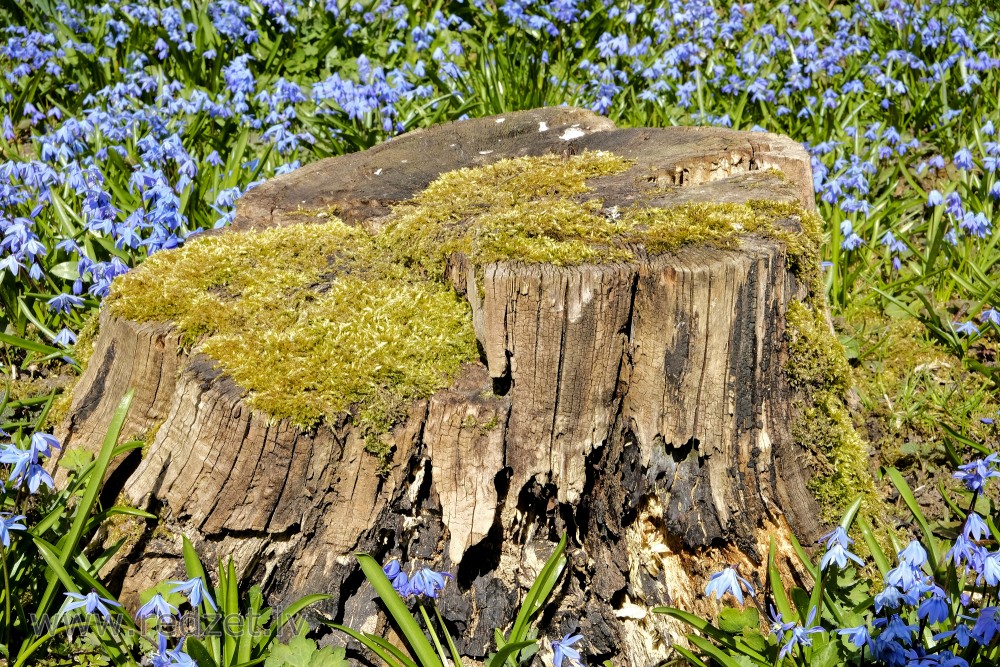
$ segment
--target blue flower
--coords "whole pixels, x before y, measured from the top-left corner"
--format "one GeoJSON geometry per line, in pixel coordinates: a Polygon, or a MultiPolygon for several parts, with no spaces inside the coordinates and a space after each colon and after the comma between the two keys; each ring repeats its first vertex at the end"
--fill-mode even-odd
{"type": "Polygon", "coordinates": [[[1000,473],[992,468],[995,463],[997,458],[997,454],[991,454],[983,459],[976,460],[969,463],[958,466],[958,472],[954,473],[953,477],[962,481],[970,491],[978,492],[982,491],[987,481],[991,478],[1000,477],[1000,473]]]}
{"type": "Polygon", "coordinates": [[[948,603],[944,597],[935,594],[928,597],[921,603],[918,609],[918,618],[933,624],[942,622],[948,618],[950,610],[948,603]]]}
{"type": "Polygon", "coordinates": [[[136,619],[145,619],[154,616],[164,623],[169,623],[177,612],[177,608],[170,604],[163,598],[161,594],[157,593],[145,604],[140,607],[136,614],[136,619]]]}
{"type": "Polygon", "coordinates": [[[67,328],[62,328],[58,334],[53,337],[53,343],[67,348],[76,343],[77,339],[76,334],[67,328]]]}
{"type": "Polygon", "coordinates": [[[785,622],[783,619],[783,615],[776,610],[773,604],[772,604],[769,611],[770,619],[770,630],[773,635],[782,635],[797,624],[793,622],[785,622]]]}
{"type": "Polygon", "coordinates": [[[944,204],[944,199],[942,195],[939,191],[935,190],[931,190],[928,194],[926,206],[931,207],[935,207],[944,204]]]}
{"type": "Polygon", "coordinates": [[[979,334],[979,329],[971,320],[964,322],[952,322],[956,332],[969,336],[979,334]]]}
{"type": "Polygon", "coordinates": [[[878,638],[889,641],[900,641],[904,644],[909,644],[918,629],[918,625],[907,625],[898,614],[893,614],[890,619],[877,619],[873,622],[876,627],[885,626],[878,638]]]}
{"type": "Polygon", "coordinates": [[[994,308],[989,308],[980,315],[980,321],[984,323],[990,323],[996,326],[1000,327],[1000,311],[994,308]]]}
{"type": "Polygon", "coordinates": [[[120,604],[113,600],[107,599],[99,596],[97,592],[93,590],[85,596],[78,593],[68,592],[64,594],[70,600],[63,607],[63,612],[67,612],[77,609],[84,608],[88,614],[99,614],[106,619],[110,619],[110,611],[109,607],[120,607],[120,604]]]}
{"type": "Polygon", "coordinates": [[[168,592],[181,592],[186,594],[192,606],[198,607],[203,600],[214,610],[218,612],[218,608],[209,593],[203,581],[200,577],[195,577],[186,581],[171,581],[166,582],[174,587],[168,592]]]}
{"type": "Polygon", "coordinates": [[[821,570],[826,570],[831,563],[835,563],[841,570],[847,566],[847,560],[849,559],[857,563],[860,567],[864,567],[864,562],[857,555],[852,553],[839,543],[836,543],[826,551],[821,562],[821,570]]]}
{"type": "Polygon", "coordinates": [[[37,456],[44,456],[48,457],[52,455],[52,451],[61,449],[58,439],[51,434],[39,433],[33,433],[31,437],[31,447],[37,456]]]}
{"type": "Polygon", "coordinates": [[[437,572],[429,568],[422,568],[415,573],[410,579],[408,589],[409,595],[423,595],[427,597],[434,598],[438,598],[438,592],[443,590],[445,586],[445,578],[451,578],[450,574],[443,572],[437,572]]]}
{"type": "Polygon", "coordinates": [[[849,537],[845,529],[841,526],[837,526],[835,529],[823,536],[818,540],[819,542],[826,541],[826,548],[829,549],[835,544],[837,544],[844,548],[848,548],[854,543],[853,539],[849,537]]]}
{"type": "Polygon", "coordinates": [[[77,308],[83,305],[83,298],[70,294],[62,293],[48,300],[47,304],[50,310],[62,313],[69,313],[73,308],[77,308]]]}
{"type": "Polygon", "coordinates": [[[837,630],[838,634],[847,636],[850,643],[859,648],[866,645],[869,647],[869,650],[873,650],[873,641],[866,625],[859,625],[861,626],[845,628],[837,630]]]}
{"type": "Polygon", "coordinates": [[[0,543],[6,548],[10,546],[11,540],[11,536],[10,531],[14,530],[18,530],[22,531],[26,530],[26,526],[21,523],[26,517],[22,515],[14,515],[8,512],[0,512],[0,543]]]}
{"type": "Polygon", "coordinates": [[[553,667],[562,667],[564,659],[570,667],[582,667],[580,652],[571,647],[584,638],[580,634],[575,635],[568,633],[561,639],[552,642],[553,656],[553,667]]]}
{"type": "Polygon", "coordinates": [[[899,562],[907,564],[914,568],[921,568],[927,561],[927,555],[926,551],[918,541],[913,540],[898,554],[899,562]]]}
{"type": "Polygon", "coordinates": [[[962,148],[953,156],[953,162],[956,167],[961,170],[969,170],[973,169],[974,165],[973,157],[971,151],[967,148],[962,148]]]}
{"type": "Polygon", "coordinates": [[[1000,551],[992,552],[986,554],[981,564],[980,571],[981,578],[987,582],[991,586],[995,586],[1000,583],[1000,551]]]}
{"type": "Polygon", "coordinates": [[[407,573],[403,571],[398,560],[393,559],[383,567],[383,571],[390,580],[394,589],[400,596],[405,597],[410,595],[409,579],[407,573]]]}
{"type": "Polygon", "coordinates": [[[742,606],[744,602],[743,591],[744,586],[751,595],[755,594],[754,589],[750,582],[738,575],[735,567],[726,567],[721,571],[711,576],[710,580],[706,586],[705,592],[706,596],[710,596],[715,595],[716,599],[720,599],[727,593],[732,594],[742,606]]]}
{"type": "Polygon", "coordinates": [[[963,527],[963,534],[967,539],[974,540],[981,540],[985,536],[989,534],[989,528],[985,521],[975,512],[970,512],[963,527]]]}
{"type": "Polygon", "coordinates": [[[953,637],[958,645],[963,648],[967,647],[972,636],[972,628],[965,623],[960,622],[962,619],[967,620],[976,620],[960,614],[959,621],[953,630],[943,632],[933,635],[933,639],[937,641],[948,638],[953,637]]]}
{"type": "Polygon", "coordinates": [[[1000,615],[1000,608],[996,607],[984,607],[981,611],[970,633],[971,637],[977,641],[980,645],[985,646],[989,645],[1000,632],[1000,621],[997,620],[1000,615]]]}
{"type": "Polygon", "coordinates": [[[876,613],[881,613],[883,608],[896,609],[900,607],[903,603],[911,604],[916,604],[917,600],[915,595],[906,594],[895,586],[890,584],[886,586],[881,592],[875,595],[874,602],[876,613]]]}
{"type": "Polygon", "coordinates": [[[778,655],[778,659],[780,660],[793,650],[795,646],[799,645],[804,646],[812,646],[810,635],[826,631],[820,625],[812,626],[817,610],[815,607],[811,608],[805,624],[800,626],[798,625],[792,628],[781,649],[778,655]]]}

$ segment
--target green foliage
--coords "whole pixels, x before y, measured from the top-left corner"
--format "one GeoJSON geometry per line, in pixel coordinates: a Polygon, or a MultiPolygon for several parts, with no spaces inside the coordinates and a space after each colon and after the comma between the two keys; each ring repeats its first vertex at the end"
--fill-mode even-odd
{"type": "MultiPolygon", "coordinates": [[[[26,534],[13,533],[11,548],[0,550],[4,575],[3,602],[0,606],[0,628],[13,665],[27,664],[37,650],[63,630],[53,629],[39,636],[29,620],[32,614],[38,617],[55,613],[62,603],[63,593],[96,590],[104,597],[111,597],[99,581],[100,572],[120,546],[120,542],[105,546],[90,542],[97,528],[115,514],[152,518],[148,513],[127,507],[100,508],[97,497],[111,461],[142,444],[135,442],[118,445],[119,435],[132,398],[131,391],[123,399],[116,411],[96,460],[87,461],[82,457],[77,457],[67,484],[58,492],[42,493],[35,497],[0,492],[3,510],[26,515],[26,534]]],[[[113,643],[107,649],[113,656],[117,651],[113,643]]]]}
{"type": "Polygon", "coordinates": [[[264,667],[348,667],[349,663],[345,657],[346,649],[330,647],[319,649],[314,641],[302,636],[297,636],[287,644],[276,644],[264,663],[264,667]]]}
{"type": "MultiPolygon", "coordinates": [[[[405,601],[376,560],[367,554],[357,554],[363,573],[384,604],[390,616],[405,637],[409,656],[377,635],[358,631],[339,624],[329,623],[331,627],[346,634],[361,643],[388,667],[439,667],[453,663],[458,667],[462,665],[462,659],[434,602],[419,595],[416,603],[423,626],[422,630],[415,611],[411,612],[405,601]],[[431,619],[428,608],[433,612],[436,623],[431,619]]],[[[505,636],[501,628],[495,628],[494,632],[497,648],[485,661],[486,667],[516,667],[527,664],[537,651],[537,631],[531,626],[550,597],[567,564],[565,555],[566,539],[564,535],[540,571],[525,597],[509,633],[505,636]]]]}

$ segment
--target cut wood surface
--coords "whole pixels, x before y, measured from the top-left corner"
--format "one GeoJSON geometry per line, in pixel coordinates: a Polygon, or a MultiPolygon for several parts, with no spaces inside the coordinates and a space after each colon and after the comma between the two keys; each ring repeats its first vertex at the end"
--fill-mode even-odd
{"type": "MultiPolygon", "coordinates": [[[[138,390],[123,434],[150,440],[140,463],[120,466],[115,479],[131,502],[159,513],[162,529],[145,531],[114,565],[128,603],[139,590],[181,573],[180,535],[187,535],[208,560],[232,555],[246,581],[260,582],[275,606],[317,591],[335,595],[318,612],[354,627],[390,633],[351,554],[359,550],[455,573],[440,604],[466,655],[483,657],[493,649],[493,627],[511,621],[524,592],[563,532],[569,532],[571,567],[542,623],[552,637],[578,628],[587,638],[587,652],[622,665],[654,665],[685,630],[649,608],[667,603],[710,614],[715,607],[701,594],[708,576],[725,562],[741,562],[746,575],[765,562],[771,536],[786,550],[789,528],[808,541],[820,533],[818,507],[806,489],[809,471],[790,431],[799,395],[786,378],[786,306],[807,297],[807,286],[789,269],[786,246],[764,235],[747,235],[733,251],[689,245],[663,255],[639,253],[636,261],[566,266],[497,261],[481,267],[458,255],[448,263],[448,278],[469,301],[482,360],[465,365],[449,387],[413,403],[391,433],[392,455],[384,474],[349,414],[306,432],[247,407],[247,393],[205,355],[184,346],[169,322],[141,323],[102,314],[100,333],[62,429],[67,447],[96,447],[120,398],[131,386],[138,390]]],[[[553,108],[460,122],[413,132],[361,153],[319,161],[258,186],[241,199],[230,234],[305,222],[323,224],[328,212],[377,234],[393,205],[409,200],[444,172],[518,156],[609,151],[635,162],[627,173],[593,179],[588,197],[601,198],[604,208],[770,200],[814,206],[808,154],[784,136],[704,128],[617,129],[608,120],[577,109],[553,108]]]]}

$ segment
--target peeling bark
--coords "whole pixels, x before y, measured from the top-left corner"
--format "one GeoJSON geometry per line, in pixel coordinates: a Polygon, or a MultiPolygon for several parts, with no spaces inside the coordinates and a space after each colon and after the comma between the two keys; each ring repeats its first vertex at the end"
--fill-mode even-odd
{"type": "MultiPolygon", "coordinates": [[[[629,263],[568,267],[498,263],[478,268],[456,255],[447,275],[470,302],[483,359],[466,367],[451,387],[410,406],[407,419],[393,430],[391,467],[383,477],[349,416],[306,433],[247,408],[244,391],[216,368],[210,358],[183,350],[169,325],[141,325],[104,316],[92,360],[77,389],[63,435],[68,445],[96,446],[123,392],[138,389],[125,429],[128,436],[155,431],[147,452],[124,486],[133,503],[157,510],[174,537],[150,534],[115,564],[126,602],[135,603],[137,591],[180,572],[180,534],[188,535],[206,557],[234,555],[243,578],[260,582],[277,606],[314,591],[335,594],[318,613],[356,627],[389,633],[351,554],[356,551],[429,563],[457,575],[440,604],[466,655],[483,658],[493,647],[493,628],[511,621],[521,598],[562,532],[569,532],[571,568],[542,622],[552,636],[578,628],[587,636],[589,653],[632,667],[660,662],[684,629],[648,608],[668,603],[711,615],[715,605],[700,596],[706,577],[722,562],[745,562],[747,574],[763,563],[771,536],[785,549],[790,527],[806,540],[819,534],[817,506],[804,487],[808,472],[789,432],[796,395],[784,377],[786,305],[807,295],[787,266],[786,250],[775,240],[747,236],[737,252],[694,247],[629,263]]],[[[648,205],[769,199],[813,205],[808,155],[788,138],[711,129],[617,130],[606,120],[575,109],[546,109],[453,124],[403,136],[366,152],[316,163],[262,185],[242,199],[233,231],[322,219],[301,214],[333,206],[344,219],[374,229],[392,204],[412,197],[443,171],[518,155],[603,149],[637,160],[646,181],[604,178],[592,183],[607,207],[628,205],[641,196],[648,205]]]]}

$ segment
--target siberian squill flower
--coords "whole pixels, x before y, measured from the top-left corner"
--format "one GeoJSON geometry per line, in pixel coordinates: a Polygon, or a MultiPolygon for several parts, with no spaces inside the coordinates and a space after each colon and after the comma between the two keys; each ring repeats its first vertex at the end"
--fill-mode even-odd
{"type": "Polygon", "coordinates": [[[846,567],[848,559],[852,560],[862,567],[864,567],[864,562],[856,555],[848,551],[848,547],[855,541],[848,537],[846,532],[842,527],[838,526],[834,531],[821,538],[827,540],[827,550],[821,562],[821,570],[826,570],[831,563],[835,563],[841,569],[846,567]]]}
{"type": "Polygon", "coordinates": [[[18,530],[22,531],[26,530],[26,526],[20,522],[24,520],[26,516],[20,515],[14,515],[8,512],[0,512],[0,543],[6,548],[10,546],[11,540],[11,536],[10,531],[14,530],[18,530]]]}
{"type": "Polygon", "coordinates": [[[873,649],[873,642],[867,626],[862,624],[861,626],[838,629],[837,634],[848,636],[848,641],[856,647],[860,648],[867,645],[870,651],[873,649]]]}
{"type": "Polygon", "coordinates": [[[429,568],[422,568],[415,573],[410,579],[409,586],[409,593],[412,595],[423,595],[432,598],[438,598],[438,592],[443,590],[445,586],[445,577],[451,578],[450,574],[443,572],[437,572],[429,568]]]}
{"type": "Polygon", "coordinates": [[[192,606],[198,607],[203,600],[214,610],[218,612],[218,608],[208,591],[203,581],[200,577],[195,577],[186,581],[173,581],[167,582],[174,587],[168,592],[181,592],[186,594],[192,606]]]}
{"type": "Polygon", "coordinates": [[[109,606],[114,607],[120,607],[120,604],[113,600],[107,599],[99,596],[97,592],[93,590],[86,595],[66,591],[65,596],[70,600],[63,607],[63,612],[67,612],[77,609],[84,608],[88,614],[99,614],[106,619],[110,619],[110,611],[109,606]]]}
{"type": "Polygon", "coordinates": [[[569,667],[582,667],[580,652],[571,647],[584,638],[580,634],[575,635],[568,633],[561,639],[552,642],[553,656],[553,667],[562,667],[564,659],[568,663],[569,667]]]}
{"type": "Polygon", "coordinates": [[[405,597],[410,594],[409,581],[408,575],[402,569],[398,560],[393,559],[383,567],[383,571],[391,583],[395,591],[401,596],[405,597]]]}
{"type": "Polygon", "coordinates": [[[824,632],[824,629],[818,625],[814,626],[812,625],[816,615],[816,607],[812,607],[810,611],[805,624],[793,627],[778,655],[778,659],[780,660],[793,650],[797,645],[806,646],[812,646],[810,635],[817,633],[824,632]]]}
{"type": "Polygon", "coordinates": [[[958,466],[958,472],[954,473],[953,477],[962,481],[969,490],[976,492],[982,491],[988,479],[996,477],[1000,477],[1000,473],[992,468],[997,459],[997,454],[991,454],[983,459],[976,460],[969,463],[958,466]]]}
{"type": "Polygon", "coordinates": [[[154,616],[161,621],[165,623],[169,623],[177,612],[177,608],[170,604],[163,598],[161,594],[157,593],[145,604],[140,607],[136,615],[136,619],[146,619],[154,616]]]}
{"type": "Polygon", "coordinates": [[[979,331],[978,327],[970,320],[965,322],[952,322],[956,332],[968,336],[977,335],[979,331]]]}
{"type": "Polygon", "coordinates": [[[706,596],[710,596],[715,595],[716,599],[720,599],[727,593],[732,594],[742,606],[744,602],[743,591],[744,586],[751,595],[755,594],[754,589],[750,582],[738,575],[735,567],[726,567],[722,571],[712,575],[706,587],[705,592],[706,596]]]}

